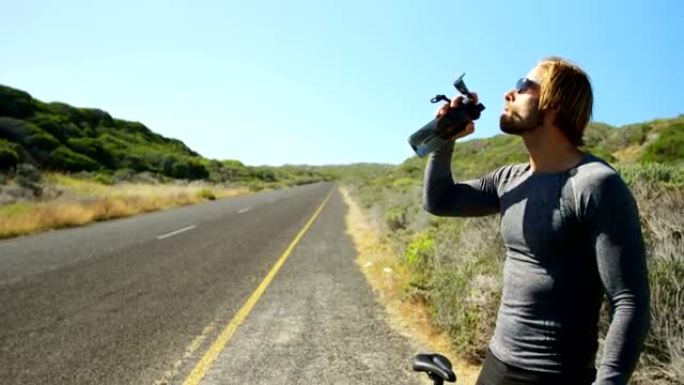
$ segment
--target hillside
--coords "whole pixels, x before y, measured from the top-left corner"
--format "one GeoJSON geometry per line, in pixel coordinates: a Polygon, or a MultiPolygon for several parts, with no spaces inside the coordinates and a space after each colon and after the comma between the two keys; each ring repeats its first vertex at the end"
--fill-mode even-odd
{"type": "Polygon", "coordinates": [[[5,86],[0,86],[0,169],[11,168],[22,162],[32,163],[43,169],[65,171],[88,171],[125,169],[158,172],[170,177],[194,179],[206,178],[208,174],[204,159],[178,140],[167,138],[153,132],[143,124],[113,118],[106,112],[98,109],[78,108],[62,103],[45,103],[31,97],[28,93],[5,86]]]}
{"type": "Polygon", "coordinates": [[[19,164],[29,163],[44,171],[96,173],[101,181],[111,181],[113,176],[147,172],[159,176],[180,179],[207,179],[213,182],[236,182],[256,189],[266,186],[273,187],[331,179],[312,166],[254,167],[246,166],[237,160],[208,160],[192,150],[179,140],[157,134],[141,123],[114,118],[100,109],[75,107],[59,102],[45,103],[20,90],[0,85],[0,171],[15,169],[19,164]]]}
{"type": "MultiPolygon", "coordinates": [[[[601,157],[613,164],[627,166],[634,164],[656,163],[675,168],[684,168],[684,114],[674,118],[653,120],[649,122],[638,123],[617,127],[602,123],[591,123],[585,132],[585,144],[583,149],[601,157]]],[[[500,134],[490,138],[460,141],[455,144],[452,166],[455,178],[459,179],[480,176],[504,164],[528,161],[523,141],[517,136],[500,134]]],[[[421,177],[426,160],[414,156],[403,162],[398,171],[408,177],[421,177]]]]}
{"type": "Polygon", "coordinates": [[[316,167],[304,165],[269,166],[249,167],[237,160],[216,160],[204,158],[179,140],[157,134],[141,123],[114,118],[108,113],[99,109],[74,107],[60,102],[44,103],[23,91],[0,85],[0,218],[0,239],[58,228],[84,225],[90,223],[244,194],[263,189],[273,189],[333,179],[316,167]]]}
{"type": "MultiPolygon", "coordinates": [[[[505,246],[500,236],[498,216],[471,218],[438,217],[427,213],[422,206],[423,175],[427,159],[414,156],[395,167],[368,164],[350,166],[344,170],[334,170],[342,177],[350,192],[400,266],[397,270],[408,270],[409,276],[396,291],[402,292],[407,304],[420,304],[428,310],[431,324],[447,335],[453,348],[461,358],[476,364],[481,363],[494,329],[503,284],[501,273],[505,246]]],[[[638,204],[646,248],[651,290],[651,326],[640,361],[631,383],[654,385],[684,384],[684,325],[682,319],[684,268],[684,218],[681,214],[684,207],[684,115],[669,119],[663,119],[617,127],[595,122],[586,129],[584,149],[609,161],[627,182],[638,204]]],[[[452,172],[455,180],[480,177],[505,164],[528,161],[522,140],[516,136],[499,135],[489,138],[457,141],[452,159],[452,172]]],[[[600,322],[601,344],[611,318],[605,308],[600,322]]]]}

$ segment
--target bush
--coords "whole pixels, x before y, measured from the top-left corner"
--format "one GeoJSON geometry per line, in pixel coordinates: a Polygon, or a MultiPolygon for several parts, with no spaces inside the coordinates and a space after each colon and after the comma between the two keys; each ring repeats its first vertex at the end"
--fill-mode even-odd
{"type": "Polygon", "coordinates": [[[62,116],[42,113],[43,114],[38,114],[34,117],[30,119],[30,122],[62,141],[66,140],[68,138],[81,136],[81,133],[77,126],[62,116]]]}
{"type": "Polygon", "coordinates": [[[684,189],[665,186],[656,186],[637,183],[634,187],[635,195],[639,203],[643,231],[647,247],[651,296],[651,325],[649,334],[646,339],[640,372],[636,374],[635,382],[646,384],[656,383],[655,378],[662,378],[664,383],[684,383],[684,284],[684,218],[681,214],[684,210],[684,189]]]}
{"type": "Polygon", "coordinates": [[[25,144],[27,145],[32,152],[39,152],[48,153],[56,148],[60,146],[60,142],[51,135],[41,130],[28,135],[26,138],[25,144]]]}
{"type": "Polygon", "coordinates": [[[81,111],[83,121],[91,127],[95,127],[102,126],[110,127],[114,125],[114,122],[111,116],[106,112],[99,109],[87,108],[80,108],[80,113],[81,111]]]}
{"type": "Polygon", "coordinates": [[[250,180],[245,183],[246,187],[250,189],[249,190],[253,192],[257,192],[263,190],[267,188],[267,184],[259,180],[250,180]]]}
{"type": "Polygon", "coordinates": [[[124,168],[129,169],[140,172],[150,170],[146,164],[141,156],[134,154],[126,154],[122,160],[121,165],[124,168]]]}
{"type": "Polygon", "coordinates": [[[21,147],[11,142],[1,139],[0,140],[0,170],[6,170],[15,168],[17,164],[21,159],[20,155],[21,147]]]}
{"type": "Polygon", "coordinates": [[[203,188],[197,192],[197,196],[202,199],[211,200],[216,200],[216,197],[211,189],[205,188],[203,188]]]}
{"type": "Polygon", "coordinates": [[[112,176],[112,179],[114,183],[124,182],[131,181],[133,178],[135,174],[135,170],[129,169],[118,169],[120,170],[116,170],[112,176]]]}
{"type": "Polygon", "coordinates": [[[19,155],[11,149],[7,147],[0,147],[0,170],[6,170],[14,168],[17,164],[19,160],[19,155]]]}
{"type": "Polygon", "coordinates": [[[105,148],[100,140],[96,138],[83,137],[81,138],[71,138],[67,140],[67,144],[71,149],[88,157],[108,168],[115,168],[115,161],[113,155],[105,148]]]}
{"type": "Polygon", "coordinates": [[[6,116],[16,118],[25,118],[31,115],[34,109],[32,97],[28,93],[8,87],[0,85],[0,116],[6,116]]]}
{"type": "Polygon", "coordinates": [[[641,159],[642,161],[651,162],[661,162],[665,163],[680,162],[684,161],[684,123],[676,123],[668,126],[660,131],[658,138],[647,146],[641,159]]]}
{"type": "Polygon", "coordinates": [[[101,166],[99,164],[87,156],[76,153],[64,146],[60,146],[50,154],[50,158],[46,161],[46,166],[55,170],[64,170],[73,172],[84,171],[91,171],[98,170],[101,166]]]}
{"type": "Polygon", "coordinates": [[[395,206],[390,208],[386,211],[385,218],[385,223],[389,231],[395,231],[400,229],[404,229],[407,227],[407,223],[406,208],[402,207],[395,206]]]}
{"type": "Polygon", "coordinates": [[[423,231],[414,235],[412,240],[408,244],[405,250],[405,262],[413,272],[410,284],[421,289],[426,289],[430,282],[432,272],[433,274],[431,260],[434,250],[434,244],[435,242],[433,234],[429,231],[423,231]]]}
{"type": "Polygon", "coordinates": [[[275,173],[271,170],[264,168],[256,168],[253,173],[253,176],[264,182],[275,182],[277,179],[275,173]]]}
{"type": "Polygon", "coordinates": [[[195,160],[188,161],[186,178],[193,180],[203,179],[208,178],[209,174],[206,168],[199,161],[195,160]]]}
{"type": "Polygon", "coordinates": [[[665,185],[684,186],[684,168],[658,163],[644,163],[638,164],[618,165],[616,168],[626,183],[632,186],[640,183],[650,185],[665,185]]]}
{"type": "Polygon", "coordinates": [[[38,169],[30,164],[24,163],[17,166],[15,181],[20,187],[29,189],[33,192],[34,196],[38,197],[42,195],[43,188],[42,183],[42,175],[38,169]]]}
{"type": "Polygon", "coordinates": [[[191,158],[178,156],[171,154],[167,154],[160,157],[158,163],[160,163],[160,170],[163,174],[174,178],[195,180],[209,177],[209,173],[203,164],[196,160],[191,158]]]}
{"type": "Polygon", "coordinates": [[[99,183],[103,184],[110,185],[114,184],[114,180],[113,176],[107,173],[103,172],[98,172],[93,178],[93,180],[99,183]]]}
{"type": "Polygon", "coordinates": [[[8,139],[14,142],[20,142],[25,134],[25,123],[21,120],[0,116],[0,138],[8,139]]]}

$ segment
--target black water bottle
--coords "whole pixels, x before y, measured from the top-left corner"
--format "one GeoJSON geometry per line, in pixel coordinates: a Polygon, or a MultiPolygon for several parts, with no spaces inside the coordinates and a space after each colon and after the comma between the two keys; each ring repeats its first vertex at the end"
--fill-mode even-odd
{"type": "MultiPolygon", "coordinates": [[[[474,104],[470,98],[471,94],[463,81],[464,73],[453,83],[458,91],[466,97],[462,104],[457,108],[449,108],[445,114],[440,117],[436,118],[424,126],[409,137],[409,143],[419,157],[424,157],[438,148],[448,143],[447,139],[464,130],[469,122],[479,119],[481,113],[486,107],[480,103],[474,104]]],[[[449,103],[450,101],[445,95],[438,95],[431,99],[432,104],[443,100],[449,103]]]]}

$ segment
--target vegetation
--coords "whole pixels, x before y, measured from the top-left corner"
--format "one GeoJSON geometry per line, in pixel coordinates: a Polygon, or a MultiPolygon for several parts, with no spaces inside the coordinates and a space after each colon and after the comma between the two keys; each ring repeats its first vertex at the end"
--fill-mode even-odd
{"type": "Polygon", "coordinates": [[[306,166],[258,167],[247,166],[236,160],[211,160],[203,157],[178,140],[164,137],[153,132],[143,124],[114,118],[104,111],[90,108],[78,108],[60,102],[46,103],[33,99],[27,92],[0,85],[0,218],[0,238],[67,226],[71,226],[205,201],[265,189],[273,189],[333,179],[332,175],[319,167],[306,166]]]}
{"type": "Polygon", "coordinates": [[[0,172],[11,173],[22,163],[28,163],[41,170],[68,172],[89,172],[103,181],[112,180],[123,175],[131,176],[137,173],[147,173],[160,180],[178,179],[197,180],[202,179],[217,183],[228,183],[245,185],[254,190],[266,188],[277,188],[332,179],[315,167],[305,166],[259,167],[246,166],[235,160],[209,160],[193,151],[177,139],[171,139],[155,133],[141,123],[112,118],[107,112],[98,109],[73,107],[59,102],[45,103],[33,98],[26,92],[0,85],[0,172]]]}
{"type": "MultiPolygon", "coordinates": [[[[501,290],[501,273],[504,251],[496,216],[480,218],[443,218],[429,215],[421,207],[422,179],[426,160],[413,157],[395,167],[380,165],[353,165],[336,173],[375,224],[382,230],[383,236],[412,276],[404,289],[406,300],[424,302],[430,310],[432,324],[448,333],[456,351],[471,362],[480,362],[493,331],[501,290]]],[[[587,130],[585,149],[604,158],[614,165],[631,188],[639,204],[643,232],[647,245],[649,270],[652,294],[652,313],[651,328],[640,363],[632,381],[638,384],[684,384],[684,237],[684,147],[684,115],[675,118],[659,120],[616,128],[605,124],[592,124],[587,130]]],[[[452,163],[455,180],[478,177],[504,164],[526,161],[526,152],[519,138],[501,135],[487,139],[479,139],[456,143],[452,163]]],[[[602,334],[607,330],[608,317],[605,310],[602,319],[602,334]]]]}
{"type": "Polygon", "coordinates": [[[37,201],[20,201],[0,206],[0,239],[52,229],[82,225],[98,221],[131,216],[136,214],[203,202],[248,193],[247,187],[223,187],[202,182],[156,185],[144,182],[125,182],[112,186],[88,179],[85,179],[54,173],[41,176],[41,182],[34,182],[42,189],[52,188],[62,193],[49,200],[37,201]]]}
{"type": "MultiPolygon", "coordinates": [[[[404,292],[407,299],[428,305],[433,325],[448,333],[456,350],[472,362],[480,361],[493,330],[501,288],[502,245],[496,217],[459,219],[430,216],[420,206],[425,159],[413,157],[397,166],[365,163],[343,166],[312,166],[252,167],[235,160],[212,160],[204,158],[179,141],[158,135],[140,123],[115,119],[103,110],[73,107],[63,103],[44,103],[19,90],[0,85],[0,218],[0,237],[86,223],[219,198],[267,188],[277,188],[333,179],[341,179],[399,258],[397,263],[410,274],[404,292]]],[[[684,215],[684,114],[672,119],[661,119],[617,128],[596,122],[587,129],[585,149],[613,163],[633,190],[639,204],[643,230],[647,245],[652,294],[652,326],[634,381],[640,384],[684,384],[684,215]]],[[[525,149],[519,138],[502,135],[456,143],[452,165],[455,180],[481,176],[501,165],[526,161],[525,149]]],[[[608,322],[604,315],[601,322],[604,333],[608,322]]]]}

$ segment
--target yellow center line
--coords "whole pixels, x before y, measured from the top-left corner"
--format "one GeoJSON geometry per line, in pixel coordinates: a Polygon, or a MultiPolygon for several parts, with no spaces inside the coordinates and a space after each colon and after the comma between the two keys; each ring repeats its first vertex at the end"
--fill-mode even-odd
{"type": "Polygon", "coordinates": [[[294,248],[318,216],[334,190],[333,188],[328,194],[324,200],[305,225],[290,244],[257,288],[247,300],[213,343],[188,376],[183,383],[183,385],[198,385],[213,363],[217,358],[240,325],[242,324],[289,256],[294,248]]]}

